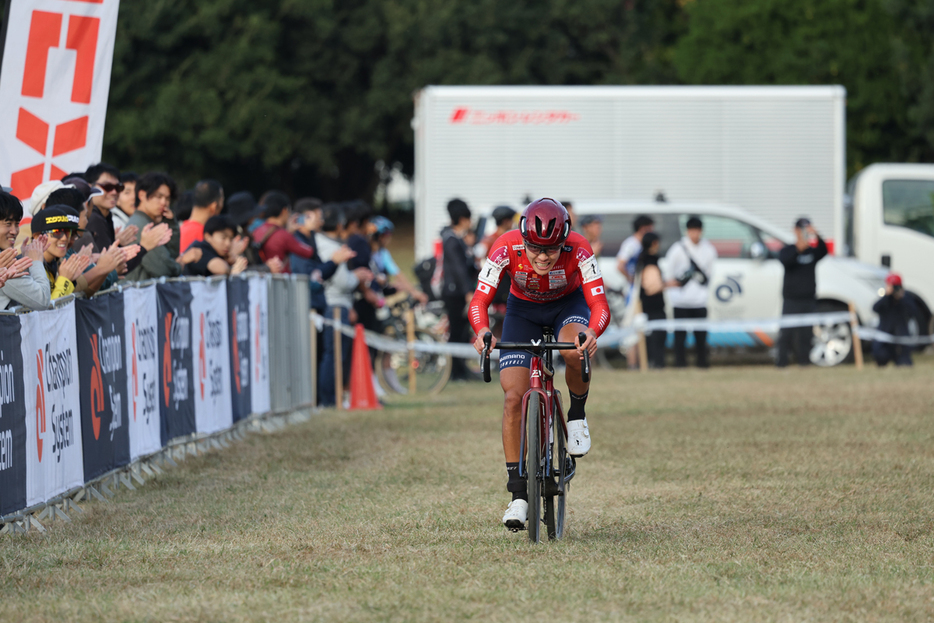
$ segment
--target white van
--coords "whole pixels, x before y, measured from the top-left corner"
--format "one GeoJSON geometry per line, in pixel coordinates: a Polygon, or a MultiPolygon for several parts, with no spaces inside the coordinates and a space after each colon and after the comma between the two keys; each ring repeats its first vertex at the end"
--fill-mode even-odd
{"type": "MultiPolygon", "coordinates": [[[[704,237],[714,245],[719,255],[711,278],[708,308],[710,320],[735,320],[776,318],[781,315],[783,268],[776,256],[783,246],[794,241],[793,222],[783,231],[737,208],[719,204],[607,201],[603,202],[576,202],[574,207],[576,218],[589,214],[601,215],[603,223],[601,268],[608,290],[623,290],[628,286],[617,269],[615,257],[623,240],[632,233],[632,221],[640,214],[649,215],[655,222],[655,231],[661,238],[660,254],[664,256],[670,246],[684,235],[689,216],[698,215],[704,223],[704,237]]],[[[875,326],[879,319],[871,309],[883,290],[887,270],[852,259],[829,255],[819,262],[816,274],[819,311],[846,311],[850,302],[854,304],[861,324],[875,326]]],[[[852,336],[848,323],[829,327],[815,327],[815,340],[810,359],[817,365],[831,366],[846,360],[852,353],[852,336]]],[[[773,347],[777,336],[761,332],[714,332],[707,337],[711,347],[722,346],[773,347]]],[[[659,264],[665,269],[664,258],[659,264]]]]}

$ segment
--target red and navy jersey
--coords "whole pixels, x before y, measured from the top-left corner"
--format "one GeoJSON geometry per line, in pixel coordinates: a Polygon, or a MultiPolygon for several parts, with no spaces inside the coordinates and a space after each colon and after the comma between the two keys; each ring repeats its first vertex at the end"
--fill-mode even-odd
{"type": "Polygon", "coordinates": [[[597,261],[589,244],[584,237],[574,231],[570,233],[555,264],[547,275],[536,274],[527,257],[522,236],[518,230],[512,230],[499,237],[493,245],[478,278],[478,285],[469,309],[469,317],[475,333],[489,326],[488,309],[504,272],[512,278],[510,293],[523,300],[546,303],[558,300],[581,288],[591,312],[589,328],[593,328],[598,336],[607,328],[610,316],[601,273],[597,261]]]}

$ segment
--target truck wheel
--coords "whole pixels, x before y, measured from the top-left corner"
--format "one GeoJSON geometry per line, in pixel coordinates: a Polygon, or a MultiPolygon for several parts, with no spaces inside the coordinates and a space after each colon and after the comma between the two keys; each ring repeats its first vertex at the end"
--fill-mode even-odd
{"type": "MultiPolygon", "coordinates": [[[[810,355],[810,359],[813,364],[824,367],[829,367],[844,363],[850,363],[854,361],[853,344],[853,338],[850,323],[839,323],[837,324],[814,327],[814,338],[810,355]]],[[[848,307],[840,303],[825,301],[818,301],[818,313],[848,311],[848,307]]]]}

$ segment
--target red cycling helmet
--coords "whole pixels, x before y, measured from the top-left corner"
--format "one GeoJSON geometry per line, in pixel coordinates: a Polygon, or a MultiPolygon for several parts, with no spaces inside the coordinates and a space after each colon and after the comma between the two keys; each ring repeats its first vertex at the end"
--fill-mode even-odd
{"type": "Polygon", "coordinates": [[[519,223],[519,229],[523,239],[531,244],[544,247],[559,245],[565,241],[570,232],[570,219],[566,208],[558,201],[548,198],[541,198],[529,204],[521,215],[519,223]]]}
{"type": "Polygon", "coordinates": [[[902,285],[902,280],[900,275],[896,273],[889,273],[885,279],[885,283],[892,286],[896,286],[901,287],[902,285]]]}

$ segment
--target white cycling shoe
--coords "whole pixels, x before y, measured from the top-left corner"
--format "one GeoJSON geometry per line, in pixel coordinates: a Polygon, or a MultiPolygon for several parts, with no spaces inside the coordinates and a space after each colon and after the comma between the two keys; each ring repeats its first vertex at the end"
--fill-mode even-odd
{"type": "Polygon", "coordinates": [[[525,500],[517,499],[510,503],[503,517],[503,523],[506,528],[514,530],[524,529],[527,520],[529,503],[525,500]]]}
{"type": "Polygon", "coordinates": [[[582,457],[588,453],[591,447],[591,442],[588,425],[585,418],[580,420],[575,420],[567,422],[568,444],[568,453],[573,457],[578,458],[582,457]]]}

